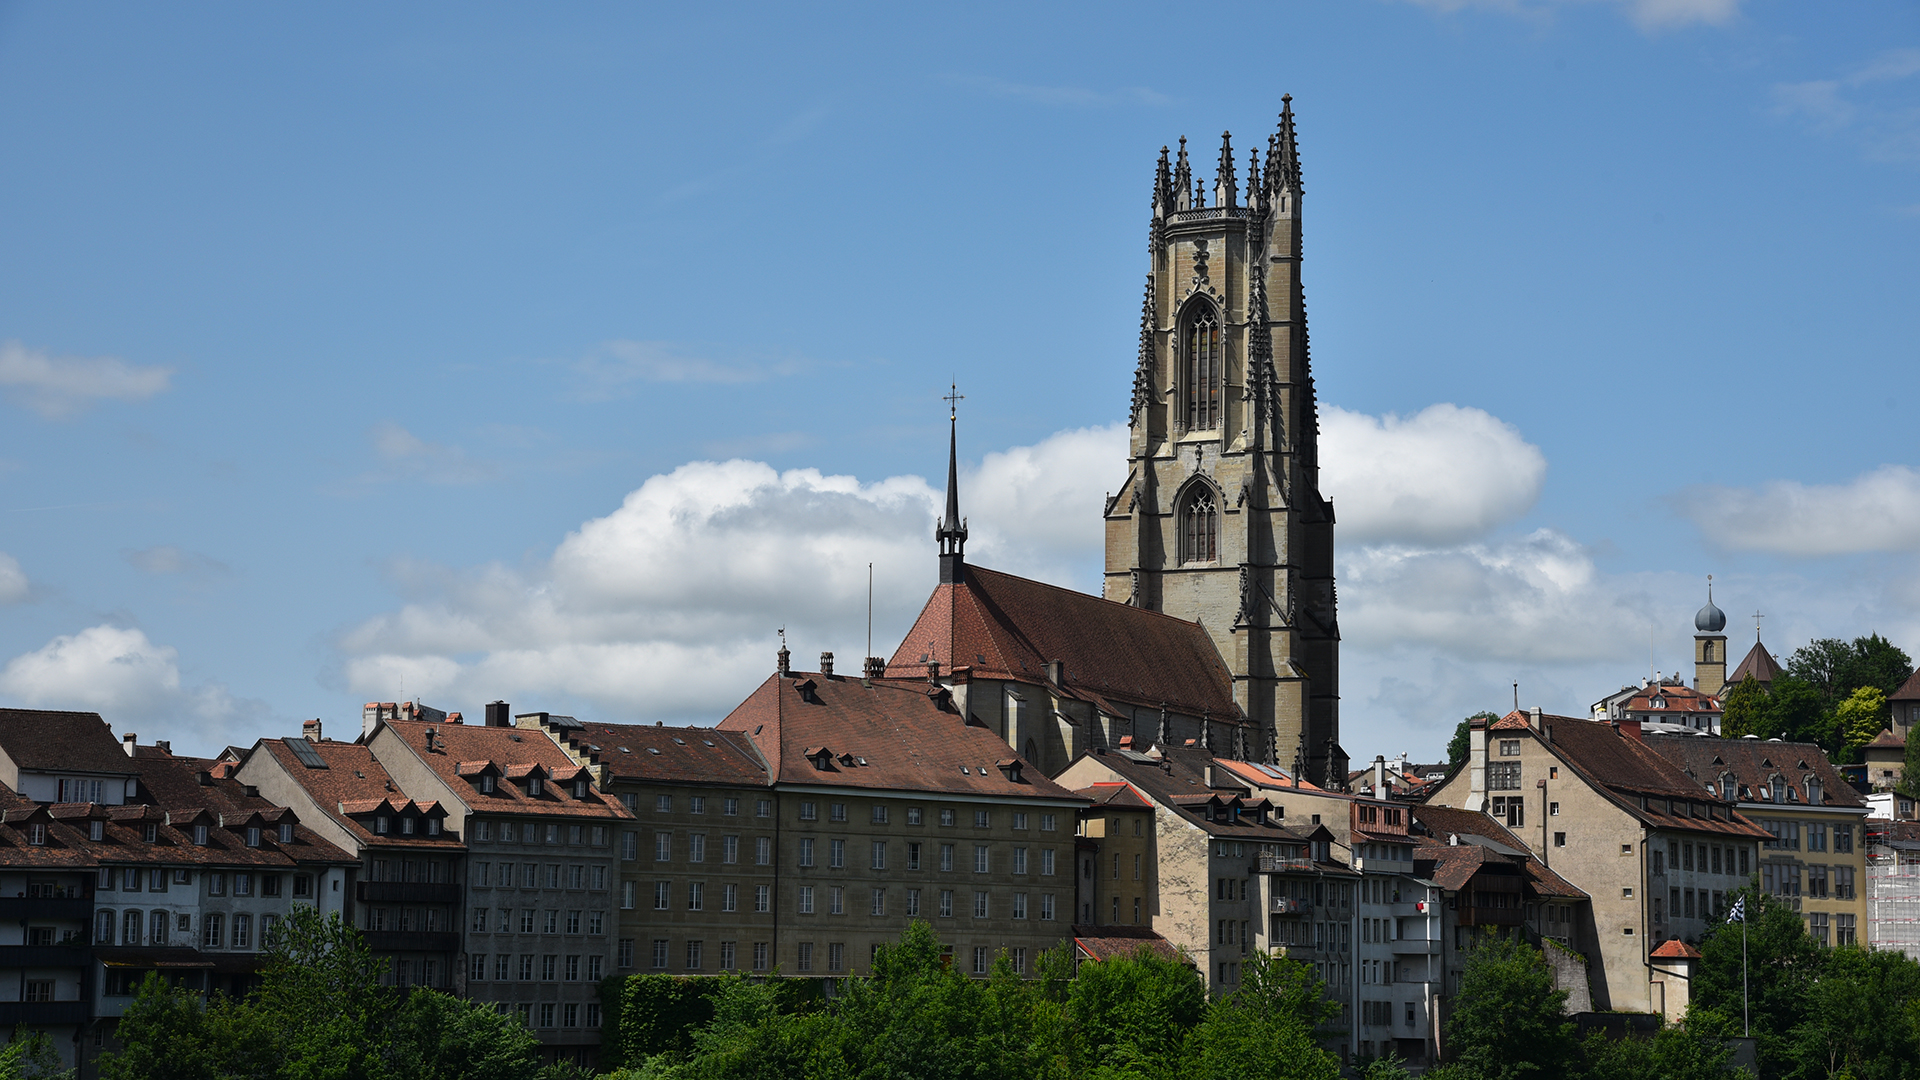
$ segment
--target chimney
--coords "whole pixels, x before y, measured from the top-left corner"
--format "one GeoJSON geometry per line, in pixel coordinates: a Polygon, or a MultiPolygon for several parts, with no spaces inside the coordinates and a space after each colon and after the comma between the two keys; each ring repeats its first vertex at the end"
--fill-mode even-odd
{"type": "Polygon", "coordinates": [[[127,756],[131,757],[135,756],[136,739],[136,733],[128,732],[122,735],[122,740],[123,748],[127,756]]]}
{"type": "Polygon", "coordinates": [[[777,654],[777,665],[776,670],[778,675],[783,678],[790,675],[790,652],[783,643],[777,654]]]}
{"type": "Polygon", "coordinates": [[[1204,766],[1203,773],[1203,785],[1209,789],[1215,788],[1215,767],[1211,763],[1204,766]]]}
{"type": "Polygon", "coordinates": [[[510,706],[505,701],[497,700],[485,706],[485,726],[492,727],[512,727],[510,712],[510,706]]]}
{"type": "Polygon", "coordinates": [[[1536,731],[1540,731],[1543,725],[1542,718],[1542,711],[1540,707],[1536,706],[1529,709],[1529,725],[1536,731]]]}
{"type": "Polygon", "coordinates": [[[302,736],[308,741],[317,743],[322,741],[322,721],[318,718],[302,722],[302,736]]]}
{"type": "Polygon", "coordinates": [[[370,737],[379,723],[379,703],[370,702],[363,705],[363,738],[370,737]]]}
{"type": "Polygon", "coordinates": [[[1386,768],[1384,755],[1376,755],[1374,765],[1373,798],[1378,799],[1386,799],[1389,793],[1386,784],[1386,768]]]}
{"type": "Polygon", "coordinates": [[[162,754],[170,755],[170,741],[166,740],[155,740],[154,747],[162,754]]]}
{"type": "Polygon", "coordinates": [[[834,654],[830,651],[823,651],[820,655],[820,672],[822,676],[832,678],[834,671],[834,654]]]}
{"type": "Polygon", "coordinates": [[[937,683],[940,675],[940,662],[937,660],[929,660],[926,665],[929,682],[937,683]]]}
{"type": "Polygon", "coordinates": [[[866,657],[864,663],[864,677],[868,679],[877,679],[884,676],[886,662],[884,658],[878,657],[866,657]]]}
{"type": "Polygon", "coordinates": [[[1045,668],[1048,682],[1057,687],[1064,687],[1065,673],[1065,667],[1064,660],[1055,659],[1046,663],[1045,668]]]}

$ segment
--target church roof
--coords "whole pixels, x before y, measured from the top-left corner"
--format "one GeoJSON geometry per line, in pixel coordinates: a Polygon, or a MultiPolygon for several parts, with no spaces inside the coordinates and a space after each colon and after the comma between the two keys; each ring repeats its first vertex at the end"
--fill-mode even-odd
{"type": "Polygon", "coordinates": [[[1916,669],[1889,697],[1888,701],[1913,700],[1920,700],[1920,669],[1916,669]]]}
{"type": "Polygon", "coordinates": [[[1751,676],[1762,686],[1768,685],[1777,677],[1781,670],[1780,666],[1760,642],[1758,640],[1746,656],[1727,676],[1726,684],[1729,688],[1737,686],[1744,678],[1751,676]]]}
{"type": "Polygon", "coordinates": [[[1064,661],[1064,689],[1104,707],[1112,701],[1218,719],[1238,719],[1242,714],[1232,695],[1232,677],[1210,637],[1198,623],[968,564],[962,583],[941,583],[887,665],[886,676],[924,680],[928,661],[939,661],[944,672],[969,666],[974,676],[1043,683],[1048,661],[1064,661]]]}

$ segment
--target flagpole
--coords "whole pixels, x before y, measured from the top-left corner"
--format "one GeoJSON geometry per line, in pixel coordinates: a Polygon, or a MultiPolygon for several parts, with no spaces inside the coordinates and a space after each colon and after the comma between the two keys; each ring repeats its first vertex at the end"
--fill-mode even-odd
{"type": "Polygon", "coordinates": [[[1743,990],[1743,1037],[1750,1037],[1750,1009],[1748,995],[1747,936],[1747,920],[1743,902],[1741,908],[1742,934],[1743,990]]]}

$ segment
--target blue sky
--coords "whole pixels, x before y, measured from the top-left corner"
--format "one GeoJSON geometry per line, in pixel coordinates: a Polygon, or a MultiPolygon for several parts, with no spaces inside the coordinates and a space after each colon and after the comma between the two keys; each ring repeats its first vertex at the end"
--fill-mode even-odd
{"type": "Polygon", "coordinates": [[[1754,0],[1382,1],[1167,9],[1149,4],[751,7],[0,4],[0,700],[101,710],[119,728],[204,751],[324,718],[351,730],[361,701],[410,697],[475,714],[488,699],[615,720],[715,721],[767,672],[783,624],[798,655],[864,652],[866,563],[876,563],[875,649],[888,652],[931,586],[946,383],[958,379],[975,561],[1092,589],[1098,580],[1099,496],[1119,484],[1153,159],[1182,134],[1209,165],[1227,128],[1243,161],[1294,95],[1306,186],[1306,283],[1329,491],[1340,513],[1344,744],[1352,755],[1437,753],[1459,715],[1512,700],[1570,713],[1647,670],[1683,667],[1706,573],[1728,612],[1763,611],[1771,647],[1878,630],[1920,655],[1920,483],[1912,431],[1920,332],[1920,12],[1910,3],[1803,5],[1754,0]]]}

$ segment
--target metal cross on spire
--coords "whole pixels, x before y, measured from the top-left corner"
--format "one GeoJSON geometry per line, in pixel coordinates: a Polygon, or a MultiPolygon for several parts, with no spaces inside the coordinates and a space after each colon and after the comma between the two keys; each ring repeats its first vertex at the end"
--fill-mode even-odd
{"type": "Polygon", "coordinates": [[[1759,642],[1761,634],[1760,621],[1765,616],[1757,609],[1752,617],[1755,621],[1756,642],[1759,642]]]}
{"type": "Polygon", "coordinates": [[[957,383],[950,384],[950,395],[943,396],[942,400],[947,401],[950,407],[950,422],[957,421],[957,401],[966,399],[964,395],[957,394],[957,383]]]}

